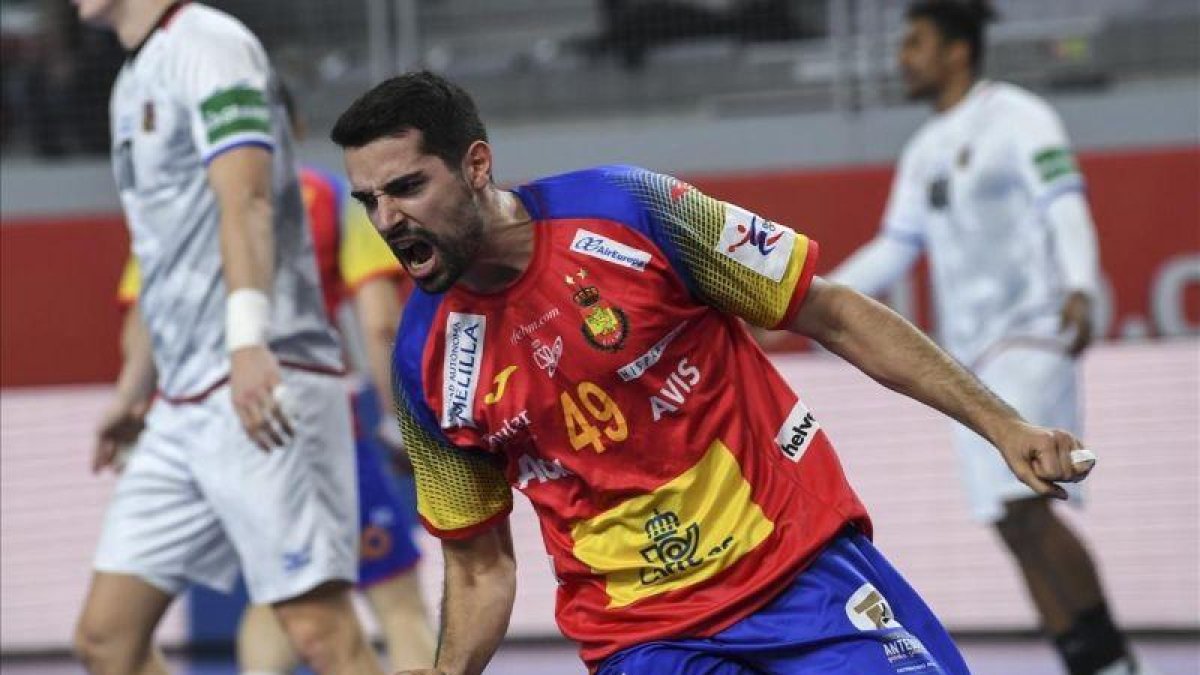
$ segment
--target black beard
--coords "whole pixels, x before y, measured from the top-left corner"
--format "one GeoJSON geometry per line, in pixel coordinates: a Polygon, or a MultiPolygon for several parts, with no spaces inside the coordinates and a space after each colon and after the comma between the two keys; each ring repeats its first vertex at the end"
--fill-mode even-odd
{"type": "Polygon", "coordinates": [[[468,202],[456,213],[457,218],[463,225],[452,239],[444,240],[439,237],[429,236],[428,242],[435,250],[439,260],[440,269],[433,276],[423,280],[413,280],[426,293],[437,294],[448,291],[462,276],[477,257],[482,244],[483,224],[481,217],[473,202],[468,202]]]}

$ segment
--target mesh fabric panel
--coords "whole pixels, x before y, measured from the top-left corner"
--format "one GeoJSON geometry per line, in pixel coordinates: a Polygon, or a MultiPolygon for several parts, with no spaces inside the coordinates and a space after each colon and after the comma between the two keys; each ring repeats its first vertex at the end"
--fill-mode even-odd
{"type": "Polygon", "coordinates": [[[427,523],[437,530],[436,534],[466,529],[512,509],[512,493],[496,458],[482,453],[463,450],[452,446],[434,437],[419,424],[410,411],[407,400],[402,394],[397,405],[397,415],[407,451],[413,465],[418,501],[418,511],[427,523]]]}
{"type": "Polygon", "coordinates": [[[787,312],[810,249],[808,239],[797,233],[787,273],[777,282],[722,254],[718,249],[726,218],[726,204],[670,176],[644,171],[614,175],[614,179],[637,198],[651,214],[654,228],[667,247],[675,265],[689,281],[693,292],[709,305],[742,318],[755,325],[770,328],[775,327],[787,312]]]}

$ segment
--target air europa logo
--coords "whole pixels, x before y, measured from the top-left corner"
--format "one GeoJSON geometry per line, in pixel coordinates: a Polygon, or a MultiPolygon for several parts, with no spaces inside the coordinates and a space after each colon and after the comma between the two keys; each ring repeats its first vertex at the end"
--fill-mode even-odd
{"type": "Polygon", "coordinates": [[[583,229],[578,229],[576,233],[570,249],[575,252],[639,271],[644,271],[652,257],[650,253],[627,245],[583,229]]]}
{"type": "Polygon", "coordinates": [[[445,351],[443,367],[443,406],[441,424],[442,428],[465,427],[476,427],[473,415],[473,404],[479,379],[486,328],[486,317],[482,315],[449,312],[447,319],[445,337],[445,351]]]}

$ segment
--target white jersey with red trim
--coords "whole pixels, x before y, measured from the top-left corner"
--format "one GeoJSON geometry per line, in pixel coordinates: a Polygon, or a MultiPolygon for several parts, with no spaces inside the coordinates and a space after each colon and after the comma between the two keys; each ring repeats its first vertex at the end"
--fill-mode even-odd
{"type": "Polygon", "coordinates": [[[273,71],[259,42],[237,19],[201,4],[174,5],[120,70],[110,101],[114,170],[143,281],[138,303],[152,338],[160,388],[168,397],[183,398],[201,393],[226,375],[229,367],[224,342],[225,287],[219,243],[219,208],[207,175],[208,164],[223,152],[249,144],[272,151],[275,271],[269,344],[281,361],[318,368],[340,369],[340,349],[324,312],[288,125],[273,71]]]}
{"type": "Polygon", "coordinates": [[[1058,313],[1066,295],[1044,209],[1058,196],[1085,187],[1059,117],[1051,107],[1035,95],[1010,84],[981,81],[961,103],[929,120],[907,144],[898,167],[883,223],[883,235],[924,248],[930,259],[941,341],[948,351],[964,363],[972,364],[1002,342],[1013,340],[1053,343],[1060,341],[1058,313]]]}

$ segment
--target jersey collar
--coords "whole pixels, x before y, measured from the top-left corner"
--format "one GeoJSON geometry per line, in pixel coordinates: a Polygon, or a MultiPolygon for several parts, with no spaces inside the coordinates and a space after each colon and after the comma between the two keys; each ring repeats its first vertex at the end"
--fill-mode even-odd
{"type": "Polygon", "coordinates": [[[161,14],[145,37],[137,45],[127,52],[127,62],[135,59],[142,49],[153,35],[159,30],[166,27],[180,10],[187,4],[187,0],[182,0],[170,4],[161,14]]]}

